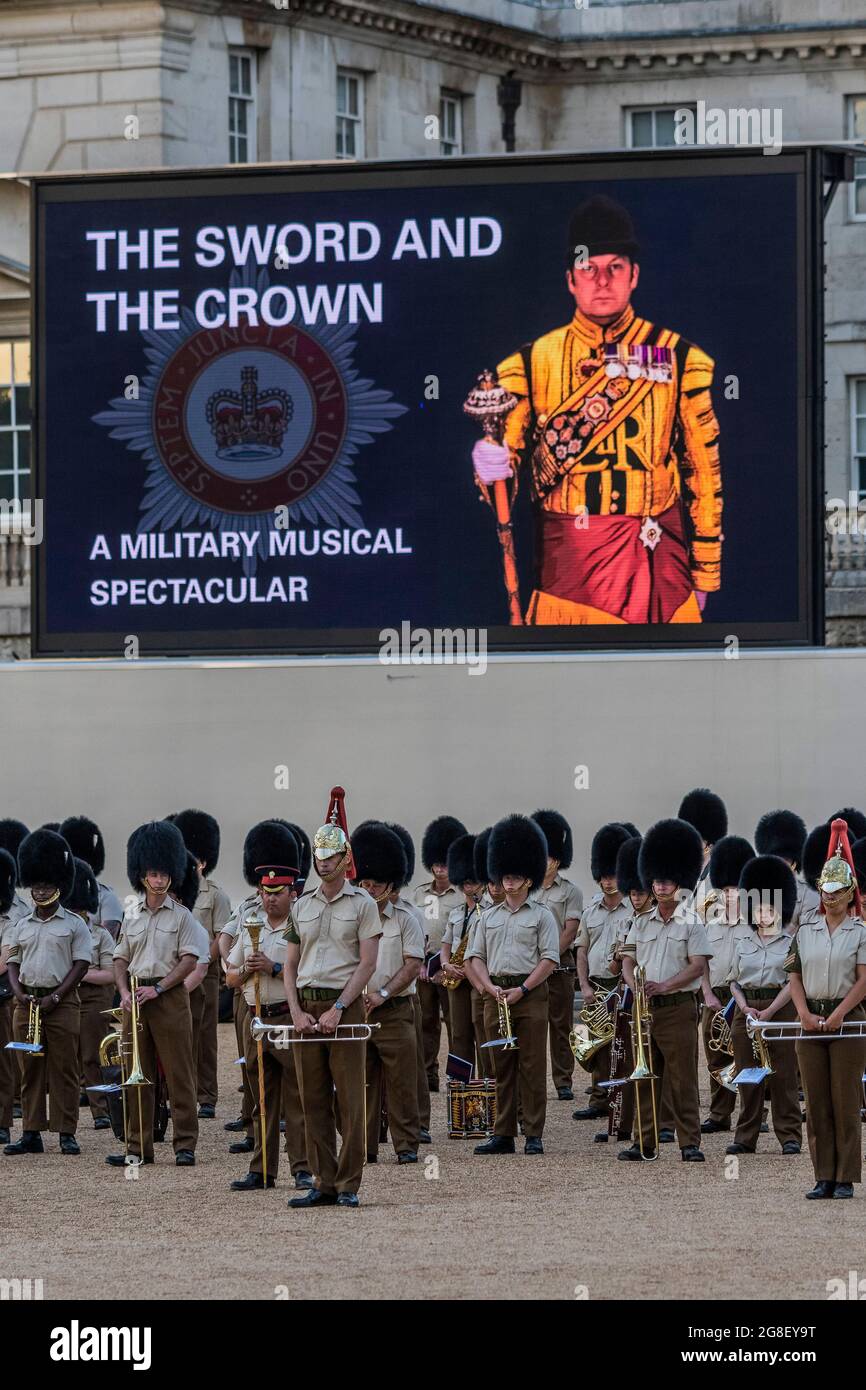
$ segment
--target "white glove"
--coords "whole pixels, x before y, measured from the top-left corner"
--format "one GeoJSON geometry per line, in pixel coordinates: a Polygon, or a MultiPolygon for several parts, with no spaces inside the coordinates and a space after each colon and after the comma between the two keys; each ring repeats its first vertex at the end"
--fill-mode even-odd
{"type": "Polygon", "coordinates": [[[481,439],[473,446],[472,457],[475,473],[483,484],[492,484],[499,480],[511,479],[512,473],[509,448],[486,439],[481,439]]]}

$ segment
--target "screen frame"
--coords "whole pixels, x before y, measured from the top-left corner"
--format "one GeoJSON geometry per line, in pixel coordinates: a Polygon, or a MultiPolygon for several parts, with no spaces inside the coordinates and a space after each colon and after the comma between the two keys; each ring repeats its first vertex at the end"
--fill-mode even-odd
{"type": "MultiPolygon", "coordinates": [[[[35,271],[31,297],[32,389],[31,485],[33,501],[46,496],[47,466],[44,451],[46,333],[43,288],[45,272],[45,208],[54,203],[185,197],[242,192],[363,190],[400,185],[406,189],[444,182],[461,186],[510,181],[533,184],[563,180],[571,169],[594,178],[643,179],[670,177],[683,162],[689,178],[790,173],[796,175],[797,241],[797,359],[798,617],[781,623],[707,623],[695,634],[693,625],[629,625],[487,627],[487,649],[497,653],[718,650],[732,656],[740,645],[756,649],[824,646],[824,559],[823,526],[824,461],[823,226],[826,146],[788,147],[769,156],[756,149],[690,147],[648,151],[479,156],[388,161],[331,161],[192,169],[187,168],[33,176],[31,192],[31,264],[35,271]]],[[[335,656],[375,654],[381,647],[380,629],[294,629],[276,626],[266,629],[152,631],[138,635],[139,654],[146,657],[251,656],[335,656]]],[[[31,650],[34,658],[119,656],[128,637],[122,631],[49,633],[47,625],[47,542],[35,547],[31,586],[31,650]]]]}

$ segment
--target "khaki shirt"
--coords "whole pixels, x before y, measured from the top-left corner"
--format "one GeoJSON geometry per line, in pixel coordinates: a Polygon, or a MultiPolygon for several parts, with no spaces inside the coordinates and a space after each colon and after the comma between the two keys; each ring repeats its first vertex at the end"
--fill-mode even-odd
{"type": "Polygon", "coordinates": [[[431,955],[439,950],[450,912],[464,903],[464,895],[462,890],[452,886],[443,894],[437,894],[434,890],[433,879],[420,884],[413,892],[412,897],[413,904],[421,913],[422,923],[427,941],[427,954],[431,955]]]}
{"type": "MultiPolygon", "coordinates": [[[[242,986],[243,997],[251,1009],[255,1007],[255,980],[259,982],[260,1004],[266,1006],[286,1002],[283,974],[269,975],[260,972],[247,976],[242,986]]],[[[274,927],[264,920],[259,941],[259,950],[271,960],[284,966],[287,958],[288,944],[285,934],[288,923],[288,918],[274,927]]],[[[248,928],[242,926],[227,959],[228,966],[239,971],[244,962],[253,952],[252,943],[248,928]]]]}
{"type": "Polygon", "coordinates": [[[802,879],[798,877],[797,882],[797,900],[794,914],[792,918],[791,926],[796,929],[805,922],[813,922],[820,918],[820,895],[802,879]]]}
{"type": "MultiPolygon", "coordinates": [[[[476,905],[468,906],[464,901],[459,907],[453,908],[448,917],[441,944],[449,944],[452,948],[451,953],[452,957],[464,934],[468,932],[470,938],[475,925],[480,917],[480,907],[476,910],[476,905]]],[[[467,939],[467,948],[469,943],[467,939]]]]}
{"type": "Polygon", "coordinates": [[[489,975],[530,975],[542,959],[560,965],[559,932],[555,916],[549,908],[539,902],[528,900],[513,912],[505,902],[485,910],[473,931],[464,959],[477,958],[486,962],[489,975]]]}
{"type": "Polygon", "coordinates": [[[207,958],[207,954],[202,955],[203,943],[203,930],[189,911],[170,897],[166,898],[162,906],[152,913],[148,908],[143,897],[125,913],[113,957],[127,962],[129,975],[144,978],[162,979],[174,969],[182,955],[191,955],[198,961],[207,958]]]}
{"type": "Polygon", "coordinates": [[[406,894],[401,892],[398,896],[398,903],[397,905],[412,913],[416,918],[422,929],[422,934],[424,934],[423,920],[423,916],[421,911],[406,894]]]}
{"type": "Polygon", "coordinates": [[[89,923],[92,945],[90,964],[91,969],[112,970],[115,942],[107,928],[93,922],[89,923]]]}
{"type": "Polygon", "coordinates": [[[237,936],[239,927],[245,913],[253,906],[260,902],[258,893],[253,893],[244,899],[219,929],[220,933],[229,936],[233,941],[237,936]]]}
{"type": "MultiPolygon", "coordinates": [[[[680,904],[667,924],[663,920],[656,904],[651,909],[633,919],[625,945],[635,948],[636,963],[645,968],[647,980],[660,983],[680,973],[692,959],[703,956],[711,958],[712,951],[703,922],[693,909],[680,904]]],[[[679,986],[677,991],[698,991],[701,982],[699,978],[679,986]]]]}
{"type": "Polygon", "coordinates": [[[866,965],[866,927],[861,919],[849,916],[830,934],[825,917],[820,916],[815,922],[802,923],[796,937],[796,947],[800,962],[794,964],[793,971],[800,973],[806,997],[814,999],[842,999],[856,982],[856,965],[866,965]]]}
{"type": "Polygon", "coordinates": [[[741,922],[731,925],[718,921],[712,921],[704,927],[712,952],[712,958],[709,968],[710,987],[714,989],[718,986],[729,984],[731,980],[740,978],[735,974],[731,976],[730,971],[732,962],[735,958],[738,941],[742,938],[752,938],[754,934],[748,925],[741,922]]]}
{"type": "MultiPolygon", "coordinates": [[[[381,920],[381,927],[376,968],[367,987],[370,993],[376,992],[387,983],[403,966],[407,957],[424,961],[424,932],[415,912],[387,902],[381,920]]],[[[414,979],[394,997],[406,997],[416,994],[416,980],[414,979]]]]}
{"type": "Polygon", "coordinates": [[[217,885],[207,878],[201,877],[199,891],[192,913],[205,929],[210,943],[225,929],[225,925],[232,917],[231,903],[227,894],[217,885]]]}
{"type": "Polygon", "coordinates": [[[612,974],[610,963],[615,947],[626,938],[634,913],[630,902],[626,897],[611,910],[606,907],[602,896],[590,903],[583,916],[575,944],[588,950],[588,975],[597,978],[610,978],[612,974]]]}
{"type": "Polygon", "coordinates": [[[35,916],[35,910],[15,923],[12,930],[12,947],[6,961],[19,964],[19,975],[23,984],[36,988],[56,988],[67,976],[76,960],[91,963],[92,949],[90,929],[81,917],[60,906],[51,918],[44,922],[35,916]]]}
{"type": "Polygon", "coordinates": [[[341,989],[346,985],[360,962],[360,941],[379,937],[382,932],[378,909],[373,899],[365,890],[346,882],[337,896],[330,904],[324,896],[322,885],[300,897],[293,906],[286,935],[288,940],[301,945],[297,979],[297,988],[341,989]]]}
{"type": "MultiPolygon", "coordinates": [[[[557,921],[560,933],[564,930],[566,920],[575,920],[580,922],[583,911],[583,893],[579,887],[558,873],[551,886],[537,890],[533,896],[536,901],[545,905],[552,911],[557,921]]],[[[560,964],[573,966],[573,947],[561,955],[560,964]]]]}
{"type": "Polygon", "coordinates": [[[101,926],[110,921],[121,923],[123,918],[124,912],[123,906],[118,896],[113,889],[106,885],[98,883],[99,902],[96,916],[101,926]]]}
{"type": "Polygon", "coordinates": [[[774,936],[762,938],[758,932],[747,927],[744,931],[737,927],[737,938],[727,978],[729,983],[735,981],[744,989],[754,989],[774,987],[783,988],[787,983],[785,963],[794,942],[794,934],[784,931],[774,936]]]}
{"type": "Polygon", "coordinates": [[[8,914],[11,921],[14,922],[30,914],[32,910],[32,904],[25,901],[16,891],[8,914]]]}

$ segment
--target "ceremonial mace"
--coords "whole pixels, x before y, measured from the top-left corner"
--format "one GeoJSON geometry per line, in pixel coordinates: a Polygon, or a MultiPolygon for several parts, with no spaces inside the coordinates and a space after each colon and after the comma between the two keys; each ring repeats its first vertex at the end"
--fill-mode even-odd
{"type": "MultiPolygon", "coordinates": [[[[267,1151],[265,1085],[263,1065],[263,1042],[261,1036],[256,1036],[256,1043],[259,1089],[259,1105],[260,1139],[262,1155],[262,1165],[263,1187],[267,1190],[267,1151]]],[[[262,925],[258,915],[252,914],[245,920],[244,925],[249,935],[253,951],[258,954],[262,925]]],[[[255,1016],[258,1020],[261,1016],[260,989],[259,971],[254,971],[255,1016]]]]}
{"type": "MultiPolygon", "coordinates": [[[[463,406],[464,413],[480,422],[485,440],[499,445],[503,441],[505,417],[517,404],[517,398],[500,385],[494,372],[486,368],[478,377],[476,385],[469,394],[463,406]]],[[[519,588],[511,516],[511,507],[506,480],[498,480],[493,483],[493,503],[496,515],[498,536],[502,550],[504,581],[508,597],[510,626],[524,625],[520,607],[519,588]]],[[[488,489],[487,485],[479,484],[486,496],[488,489]]]]}

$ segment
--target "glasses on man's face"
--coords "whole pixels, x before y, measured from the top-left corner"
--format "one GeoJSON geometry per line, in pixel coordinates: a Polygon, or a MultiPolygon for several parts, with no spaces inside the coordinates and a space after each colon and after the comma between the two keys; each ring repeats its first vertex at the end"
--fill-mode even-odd
{"type": "Polygon", "coordinates": [[[606,279],[624,279],[630,271],[629,263],[624,261],[615,261],[605,266],[598,266],[592,263],[576,258],[573,267],[573,274],[579,274],[590,281],[596,280],[600,276],[606,279]]]}

